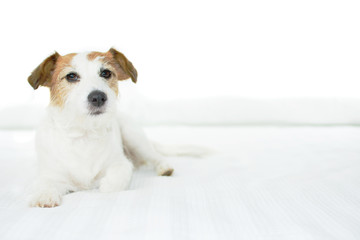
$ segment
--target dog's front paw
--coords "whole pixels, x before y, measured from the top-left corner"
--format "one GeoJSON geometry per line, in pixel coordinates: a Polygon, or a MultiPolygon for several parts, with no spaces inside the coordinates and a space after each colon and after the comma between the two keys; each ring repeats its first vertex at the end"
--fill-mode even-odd
{"type": "Polygon", "coordinates": [[[32,207],[50,208],[55,207],[60,205],[61,201],[61,196],[56,189],[50,189],[49,190],[45,190],[34,194],[31,196],[30,205],[32,207]]]}
{"type": "Polygon", "coordinates": [[[159,176],[171,176],[174,170],[174,169],[167,164],[161,164],[156,167],[156,171],[159,176]]]}

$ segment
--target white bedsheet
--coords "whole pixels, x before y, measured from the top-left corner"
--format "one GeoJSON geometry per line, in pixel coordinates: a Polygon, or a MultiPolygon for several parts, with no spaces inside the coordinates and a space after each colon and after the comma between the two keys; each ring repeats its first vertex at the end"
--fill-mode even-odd
{"type": "Polygon", "coordinates": [[[175,175],[171,177],[159,177],[151,170],[144,168],[136,171],[129,190],[118,193],[105,194],[94,191],[77,192],[65,196],[61,206],[51,209],[29,208],[26,204],[26,190],[34,174],[35,158],[33,147],[34,131],[0,131],[0,239],[32,239],[36,240],[79,239],[224,239],[282,239],[286,240],[303,239],[360,239],[360,128],[352,127],[300,127],[294,128],[256,127],[152,127],[146,129],[149,136],[159,142],[196,144],[214,148],[219,152],[203,159],[189,158],[168,158],[175,168],[175,175]]]}

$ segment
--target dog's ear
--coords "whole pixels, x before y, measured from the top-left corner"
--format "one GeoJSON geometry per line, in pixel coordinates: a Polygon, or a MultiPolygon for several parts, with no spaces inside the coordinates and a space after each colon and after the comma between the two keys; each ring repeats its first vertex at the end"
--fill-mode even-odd
{"type": "Polygon", "coordinates": [[[28,78],[28,81],[31,86],[35,89],[36,89],[40,86],[45,86],[50,87],[52,75],[54,71],[57,59],[58,59],[60,55],[56,52],[50,56],[43,61],[32,73],[28,78]]]}
{"type": "Polygon", "coordinates": [[[137,71],[134,67],[132,63],[120,52],[113,48],[112,48],[107,52],[110,52],[115,61],[116,64],[119,69],[118,74],[118,79],[120,80],[124,80],[130,78],[131,78],[134,83],[138,82],[137,81],[137,71]]]}

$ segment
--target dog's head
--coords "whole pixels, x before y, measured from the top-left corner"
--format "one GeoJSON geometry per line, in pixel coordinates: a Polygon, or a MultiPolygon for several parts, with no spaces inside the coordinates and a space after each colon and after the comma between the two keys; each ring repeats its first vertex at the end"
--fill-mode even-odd
{"type": "Polygon", "coordinates": [[[118,93],[118,81],[130,78],[135,84],[137,80],[137,72],[132,64],[123,54],[112,48],[107,52],[103,53],[99,52],[95,52],[75,54],[69,54],[62,56],[56,52],[44,60],[32,73],[28,78],[28,81],[35,90],[40,86],[50,87],[51,105],[57,107],[63,111],[69,111],[77,114],[95,117],[113,112],[116,108],[116,100],[118,93]]]}

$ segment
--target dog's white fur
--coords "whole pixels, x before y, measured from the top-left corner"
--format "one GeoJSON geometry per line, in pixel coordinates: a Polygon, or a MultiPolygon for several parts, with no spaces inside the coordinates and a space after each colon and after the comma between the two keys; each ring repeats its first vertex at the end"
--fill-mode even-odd
{"type": "Polygon", "coordinates": [[[39,170],[31,195],[30,206],[51,207],[60,205],[63,194],[74,191],[97,188],[102,192],[114,192],[126,189],[131,179],[134,164],[147,163],[153,165],[159,175],[171,175],[173,170],[147,139],[141,128],[137,127],[132,120],[117,111],[117,97],[114,91],[98,73],[103,64],[100,56],[92,60],[87,59],[88,53],[75,55],[70,65],[64,71],[76,71],[81,77],[79,82],[73,84],[62,107],[49,105],[46,115],[36,134],[36,148],[38,156],[39,170]],[[88,94],[95,90],[99,90],[105,93],[108,97],[102,114],[90,116],[89,111],[88,94]]]}

